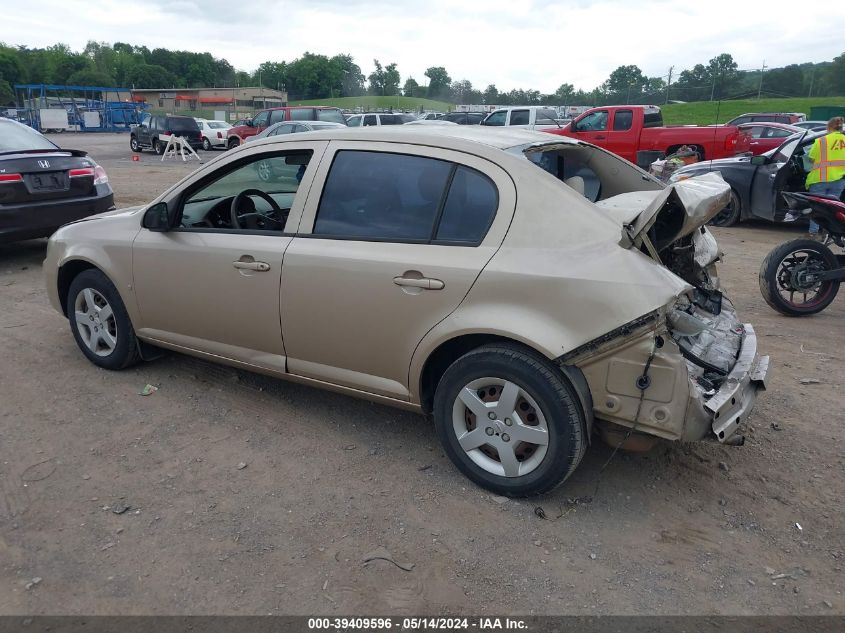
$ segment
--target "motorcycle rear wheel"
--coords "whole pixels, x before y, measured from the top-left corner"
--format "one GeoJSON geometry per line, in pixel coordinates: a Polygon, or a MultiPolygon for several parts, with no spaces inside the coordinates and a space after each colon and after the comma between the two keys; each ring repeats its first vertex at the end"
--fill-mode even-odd
{"type": "Polygon", "coordinates": [[[772,250],[762,262],[759,275],[759,283],[762,296],[768,305],[778,312],[787,316],[805,316],[821,312],[835,299],[840,285],[838,281],[825,281],[814,284],[802,282],[802,275],[809,271],[814,272],[823,272],[839,268],[838,260],[834,253],[824,244],[807,239],[797,239],[780,245],[772,250]]]}

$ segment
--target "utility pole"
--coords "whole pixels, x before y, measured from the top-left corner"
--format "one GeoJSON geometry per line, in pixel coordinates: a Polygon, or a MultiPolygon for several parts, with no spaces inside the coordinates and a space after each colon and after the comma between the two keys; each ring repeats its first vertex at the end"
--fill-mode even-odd
{"type": "Polygon", "coordinates": [[[671,82],[674,68],[674,66],[670,66],[668,73],[668,78],[666,88],[666,96],[665,103],[668,104],[669,100],[671,82]]]}
{"type": "Polygon", "coordinates": [[[764,73],[766,68],[766,64],[764,59],[761,69],[761,73],[759,86],[757,100],[759,101],[761,97],[763,81],[764,73]]]}
{"type": "Polygon", "coordinates": [[[811,70],[810,84],[808,94],[808,98],[811,97],[812,93],[813,86],[814,80],[815,66],[814,64],[811,70]]]}
{"type": "Polygon", "coordinates": [[[710,101],[712,102],[714,99],[715,90],[717,77],[718,77],[718,74],[714,72],[713,79],[713,81],[711,89],[711,94],[710,101]]]}

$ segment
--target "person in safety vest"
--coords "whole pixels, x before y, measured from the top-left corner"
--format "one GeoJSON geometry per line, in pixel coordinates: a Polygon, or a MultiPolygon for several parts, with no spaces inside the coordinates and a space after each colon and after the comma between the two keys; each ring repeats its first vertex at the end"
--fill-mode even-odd
{"type": "MultiPolygon", "coordinates": [[[[813,162],[812,168],[805,181],[806,186],[809,193],[833,196],[840,199],[845,188],[845,134],[843,134],[843,117],[832,117],[827,124],[827,134],[816,139],[807,155],[813,162]]],[[[810,220],[810,234],[816,234],[819,230],[819,225],[810,220]]]]}

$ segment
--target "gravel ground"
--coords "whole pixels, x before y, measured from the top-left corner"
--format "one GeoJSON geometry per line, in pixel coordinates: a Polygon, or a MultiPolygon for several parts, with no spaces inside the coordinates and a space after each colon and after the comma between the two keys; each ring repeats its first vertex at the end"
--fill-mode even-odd
{"type": "MultiPolygon", "coordinates": [[[[573,477],[553,494],[533,500],[498,499],[469,483],[448,463],[429,424],[419,416],[173,354],[119,373],[93,367],[76,348],[66,321],[48,306],[41,270],[46,241],[34,240],[0,248],[0,614],[410,614],[842,614],[845,555],[842,416],[844,297],[819,316],[800,320],[781,317],[764,305],[757,284],[757,269],[766,252],[796,231],[753,224],[714,232],[727,256],[720,269],[725,287],[743,318],[756,326],[762,352],[772,355],[772,379],[748,423],[746,446],[661,444],[646,455],[620,454],[602,471],[611,449],[595,442],[573,477]],[[387,561],[362,562],[381,547],[409,572],[387,561]],[[160,389],[146,398],[138,393],[148,383],[160,389]]],[[[140,162],[131,162],[127,135],[60,135],[60,144],[87,149],[109,172],[119,205],[144,203],[197,167],[144,154],[140,162]]]]}

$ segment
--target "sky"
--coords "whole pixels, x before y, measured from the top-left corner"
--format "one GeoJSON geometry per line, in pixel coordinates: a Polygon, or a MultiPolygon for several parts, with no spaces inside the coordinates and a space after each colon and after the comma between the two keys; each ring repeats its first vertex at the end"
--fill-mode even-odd
{"type": "Polygon", "coordinates": [[[366,75],[372,71],[374,58],[385,64],[396,62],[403,81],[409,76],[426,85],[423,73],[429,66],[444,66],[453,80],[468,79],[480,90],[492,83],[500,90],[519,88],[553,92],[564,82],[589,91],[604,81],[616,66],[636,64],[649,76],[665,77],[672,65],[675,74],[724,52],[731,53],[741,69],[771,68],[793,63],[828,61],[845,52],[841,33],[845,18],[831,18],[828,11],[802,10],[787,0],[750,1],[734,0],[617,1],[557,0],[389,0],[278,0],[274,2],[223,0],[39,0],[36,9],[24,2],[5,2],[0,23],[0,42],[41,48],[61,41],[80,51],[91,40],[206,52],[227,59],[236,69],[251,71],[264,61],[290,61],[306,51],[328,55],[350,53],[366,75]]]}

